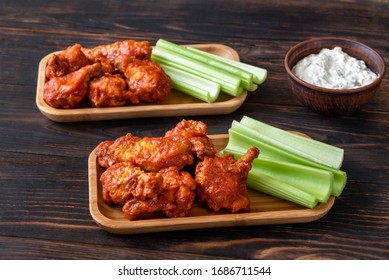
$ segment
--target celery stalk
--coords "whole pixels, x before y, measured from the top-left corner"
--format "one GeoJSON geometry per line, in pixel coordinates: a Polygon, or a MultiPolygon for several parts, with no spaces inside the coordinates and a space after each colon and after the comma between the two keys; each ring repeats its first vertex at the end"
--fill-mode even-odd
{"type": "Polygon", "coordinates": [[[192,50],[192,51],[200,53],[205,56],[215,59],[239,68],[243,70],[245,70],[253,74],[253,82],[258,85],[262,84],[266,79],[267,77],[267,70],[259,67],[248,64],[242,62],[229,59],[222,57],[200,50],[194,48],[188,47],[188,49],[192,50]]]}
{"type": "Polygon", "coordinates": [[[310,194],[314,196],[319,202],[326,203],[331,195],[333,182],[333,175],[331,172],[307,166],[263,159],[259,158],[254,160],[253,165],[255,170],[257,170],[260,174],[275,178],[278,180],[286,183],[310,194]]]}
{"type": "Polygon", "coordinates": [[[250,92],[252,92],[257,90],[258,86],[257,84],[252,83],[249,89],[247,90],[250,92]]]}
{"type": "Polygon", "coordinates": [[[211,76],[207,76],[206,74],[190,69],[182,65],[177,64],[174,62],[167,60],[166,60],[155,55],[152,55],[151,58],[152,60],[160,65],[168,66],[169,67],[174,68],[183,72],[190,74],[217,84],[219,85],[221,91],[228,93],[232,95],[236,96],[240,95],[243,91],[244,90],[240,87],[237,88],[236,85],[234,85],[211,76]]]}
{"type": "Polygon", "coordinates": [[[255,130],[260,138],[264,141],[272,144],[297,155],[328,166],[334,168],[339,169],[342,164],[344,156],[344,150],[340,148],[330,145],[283,130],[248,117],[244,116],[240,122],[243,125],[255,130]]]}
{"type": "Polygon", "coordinates": [[[303,165],[296,164],[266,159],[259,157],[252,162],[252,168],[250,172],[259,176],[267,176],[294,187],[312,195],[320,202],[326,203],[331,195],[333,182],[333,175],[331,172],[316,168],[303,165]]]}
{"type": "Polygon", "coordinates": [[[230,140],[225,150],[230,150],[233,145],[239,150],[244,151],[253,146],[257,146],[260,150],[261,157],[269,158],[277,160],[281,160],[294,163],[303,164],[310,164],[309,160],[291,153],[272,145],[267,142],[263,141],[259,138],[255,137],[255,135],[250,134],[250,131],[242,130],[247,128],[243,126],[239,123],[234,121],[231,128],[228,130],[229,134],[230,140]]]}
{"type": "Polygon", "coordinates": [[[238,155],[244,154],[249,147],[255,146],[260,149],[260,158],[269,159],[309,166],[331,172],[333,175],[333,181],[331,194],[337,197],[342,193],[347,181],[347,177],[346,173],[338,169],[327,166],[294,154],[275,146],[268,142],[262,140],[256,133],[252,133],[253,130],[240,124],[239,122],[233,121],[231,128],[229,130],[229,140],[227,145],[222,152],[225,153],[230,153],[238,155]]]}
{"type": "Polygon", "coordinates": [[[260,153],[259,157],[253,160],[251,169],[248,175],[247,184],[251,188],[312,208],[320,202],[323,203],[327,202],[330,195],[338,196],[342,193],[347,181],[347,174],[339,169],[343,158],[343,150],[314,140],[306,142],[308,138],[300,137],[294,137],[294,134],[270,126],[253,119],[244,116],[241,122],[233,121],[229,133],[229,140],[226,146],[221,152],[223,154],[230,153],[237,157],[241,157],[250,147],[255,146],[260,149],[260,153]],[[325,157],[328,150],[331,155],[337,156],[337,165],[332,162],[326,161],[325,157]],[[321,160],[315,160],[312,155],[318,156],[321,160]],[[310,156],[306,156],[307,150],[310,156]],[[333,168],[334,165],[339,168],[333,168]],[[305,152],[303,147],[306,147],[305,152]]]}
{"type": "Polygon", "coordinates": [[[306,207],[310,208],[314,208],[318,203],[317,199],[312,195],[290,185],[283,182],[279,181],[275,178],[253,172],[250,172],[247,179],[247,183],[249,187],[276,197],[293,202],[306,207]]]}
{"type": "Polygon", "coordinates": [[[218,97],[220,92],[220,88],[219,84],[210,81],[202,78],[169,66],[162,64],[159,65],[163,68],[167,75],[169,75],[173,83],[173,87],[179,91],[187,94],[206,102],[211,103],[215,102],[218,97]]]}
{"type": "Polygon", "coordinates": [[[243,70],[239,68],[216,59],[209,57],[184,47],[162,39],[159,39],[156,44],[156,47],[169,50],[173,52],[192,59],[206,64],[211,65],[219,69],[230,73],[240,78],[241,82],[241,85],[244,89],[249,90],[252,88],[253,78],[253,74],[247,71],[243,70]]]}
{"type": "Polygon", "coordinates": [[[151,59],[156,62],[159,63],[174,67],[209,80],[219,83],[222,90],[223,91],[234,96],[241,94],[243,89],[240,86],[240,79],[233,75],[227,72],[222,71],[210,65],[200,62],[194,60],[175,53],[169,50],[164,49],[156,47],[154,47],[152,52],[151,59]]]}

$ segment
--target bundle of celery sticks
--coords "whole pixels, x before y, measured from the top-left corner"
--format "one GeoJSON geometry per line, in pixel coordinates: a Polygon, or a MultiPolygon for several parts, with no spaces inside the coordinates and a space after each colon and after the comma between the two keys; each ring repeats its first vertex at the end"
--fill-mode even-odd
{"type": "Polygon", "coordinates": [[[225,58],[194,48],[181,46],[165,40],[159,39],[152,51],[151,60],[159,64],[172,79],[173,87],[177,90],[209,103],[215,102],[219,96],[221,91],[236,97],[246,90],[250,92],[255,91],[260,84],[264,82],[267,76],[267,70],[237,61],[225,58]]]}
{"type": "Polygon", "coordinates": [[[280,198],[311,208],[315,207],[319,203],[326,203],[331,195],[339,197],[347,183],[347,174],[340,169],[344,158],[344,150],[340,148],[269,125],[244,115],[240,122],[233,120],[229,133],[228,143],[222,153],[230,153],[238,157],[242,156],[250,147],[255,146],[260,149],[260,154],[253,162],[247,181],[249,187],[280,198]]]}

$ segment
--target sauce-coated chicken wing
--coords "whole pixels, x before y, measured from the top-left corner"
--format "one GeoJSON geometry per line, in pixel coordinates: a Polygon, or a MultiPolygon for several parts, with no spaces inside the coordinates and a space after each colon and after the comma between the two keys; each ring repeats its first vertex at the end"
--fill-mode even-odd
{"type": "Polygon", "coordinates": [[[200,121],[188,120],[181,120],[174,128],[170,130],[165,133],[165,137],[171,137],[178,141],[182,139],[188,139],[192,143],[193,147],[192,149],[197,158],[203,160],[206,156],[210,157],[214,156],[217,152],[213,145],[212,141],[207,135],[207,128],[206,124],[200,121]]]}
{"type": "Polygon", "coordinates": [[[150,60],[152,49],[148,41],[139,42],[132,40],[126,40],[106,45],[102,45],[92,48],[84,48],[79,43],[69,47],[64,51],[53,54],[49,57],[45,70],[44,99],[48,105],[55,108],[68,109],[76,108],[86,96],[93,107],[114,107],[142,103],[157,103],[169,98],[172,85],[171,79],[158,64],[150,60]],[[98,66],[99,71],[89,70],[98,66]]]}
{"type": "Polygon", "coordinates": [[[240,211],[249,211],[250,207],[250,201],[247,192],[246,180],[251,167],[251,163],[259,154],[258,148],[252,146],[243,157],[235,161],[233,155],[229,154],[222,157],[208,157],[206,158],[196,166],[195,177],[197,184],[197,193],[199,200],[205,202],[212,210],[217,211],[221,209],[227,209],[234,213],[240,211]]]}
{"type": "Polygon", "coordinates": [[[44,84],[44,94],[43,96],[46,103],[55,108],[61,108],[65,109],[76,108],[80,103],[87,95],[89,80],[94,77],[102,74],[103,69],[99,63],[94,64],[85,66],[76,71],[70,73],[66,75],[52,78],[44,84]]]}
{"type": "Polygon", "coordinates": [[[160,191],[163,181],[162,174],[146,172],[128,162],[122,162],[114,165],[109,168],[102,174],[100,179],[102,183],[103,191],[103,199],[108,205],[115,204],[124,204],[127,200],[135,198],[145,200],[149,198],[155,198],[160,191]]]}
{"type": "Polygon", "coordinates": [[[101,63],[107,70],[108,72],[112,73],[119,69],[117,69],[116,65],[121,63],[120,62],[123,57],[130,57],[142,60],[143,59],[150,59],[152,49],[149,42],[145,41],[139,42],[132,40],[126,40],[124,41],[116,42],[112,44],[102,45],[90,49],[86,48],[82,48],[82,50],[86,55],[90,61],[94,63],[97,62],[101,63]]]}
{"type": "Polygon", "coordinates": [[[204,202],[211,209],[216,212],[223,209],[233,213],[250,210],[250,200],[247,193],[246,181],[254,159],[259,156],[259,149],[255,147],[250,148],[240,159],[236,160],[232,154],[218,156],[211,139],[207,135],[207,128],[205,124],[199,121],[183,120],[172,129],[166,132],[164,137],[146,137],[140,138],[129,133],[112,141],[105,141],[100,143],[95,150],[98,164],[106,169],[100,177],[103,191],[103,199],[108,206],[114,204],[121,205],[125,217],[130,220],[145,218],[152,213],[161,213],[168,217],[182,217],[189,216],[196,196],[200,202],[204,202]]]}
{"type": "Polygon", "coordinates": [[[128,87],[131,92],[138,98],[138,102],[132,102],[137,103],[141,102],[146,103],[153,103],[160,102],[164,100],[169,97],[172,86],[172,82],[170,78],[163,70],[158,64],[150,60],[141,60],[135,59],[130,61],[124,70],[124,74],[127,80],[128,87]]]}
{"type": "Polygon", "coordinates": [[[109,168],[101,175],[101,179],[103,190],[103,199],[108,205],[115,204],[123,205],[123,211],[126,218],[130,220],[135,220],[148,213],[161,212],[169,217],[181,217],[189,215],[195,196],[196,182],[188,172],[179,170],[177,167],[171,167],[154,172],[146,172],[128,162],[123,162],[114,165],[109,168]]]}
{"type": "Polygon", "coordinates": [[[122,75],[118,74],[108,74],[96,78],[90,81],[89,86],[89,99],[93,107],[112,107],[123,106],[129,101],[133,104],[132,100],[139,100],[130,90],[126,89],[126,82],[122,75]]]}
{"type": "Polygon", "coordinates": [[[97,164],[102,167],[107,168],[113,165],[114,163],[112,156],[109,153],[109,147],[115,142],[112,140],[109,140],[101,142],[97,147],[96,146],[95,152],[97,160],[97,164]]]}
{"type": "Polygon", "coordinates": [[[176,166],[180,169],[193,163],[192,146],[191,142],[189,140],[177,141],[169,137],[158,137],[154,138],[148,137],[140,138],[128,133],[128,134],[117,139],[111,144],[104,143],[99,145],[97,149],[98,163],[102,166],[106,168],[118,162],[130,162],[146,171],[157,171],[165,167],[176,166]]]}
{"type": "Polygon", "coordinates": [[[163,182],[161,186],[160,191],[154,198],[148,198],[144,199],[140,198],[135,198],[127,200],[122,209],[125,217],[130,220],[138,219],[147,214],[150,213],[162,212],[166,217],[184,217],[189,215],[191,210],[195,195],[196,182],[188,172],[179,170],[175,167],[170,167],[159,171],[155,174],[160,174],[163,178],[163,182]]]}
{"type": "Polygon", "coordinates": [[[163,176],[163,190],[160,195],[160,199],[162,206],[162,210],[165,215],[169,217],[180,217],[189,216],[195,196],[196,182],[190,173],[185,171],[180,170],[176,167],[168,167],[170,168],[161,169],[158,173],[163,176]]]}
{"type": "Polygon", "coordinates": [[[54,77],[60,77],[80,69],[85,66],[90,64],[88,59],[82,51],[81,49],[82,47],[79,43],[69,47],[65,50],[57,54],[53,54],[53,55],[49,57],[46,68],[45,74],[47,81],[54,77]]]}

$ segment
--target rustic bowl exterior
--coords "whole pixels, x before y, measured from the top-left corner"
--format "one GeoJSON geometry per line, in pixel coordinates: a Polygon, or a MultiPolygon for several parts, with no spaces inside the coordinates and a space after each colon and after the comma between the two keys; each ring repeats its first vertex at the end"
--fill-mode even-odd
{"type": "Polygon", "coordinates": [[[301,103],[311,108],[317,112],[324,115],[346,115],[356,111],[371,100],[375,93],[378,89],[385,74],[386,67],[383,59],[376,51],[365,45],[355,41],[347,39],[334,37],[325,37],[323,38],[317,38],[305,41],[296,45],[289,50],[285,57],[284,64],[287,74],[288,83],[292,91],[301,103]],[[296,63],[303,58],[313,53],[319,53],[322,48],[332,48],[339,45],[343,51],[359,60],[363,60],[372,71],[379,74],[379,78],[372,83],[363,87],[352,89],[328,89],[312,85],[295,76],[291,70],[296,63]]]}

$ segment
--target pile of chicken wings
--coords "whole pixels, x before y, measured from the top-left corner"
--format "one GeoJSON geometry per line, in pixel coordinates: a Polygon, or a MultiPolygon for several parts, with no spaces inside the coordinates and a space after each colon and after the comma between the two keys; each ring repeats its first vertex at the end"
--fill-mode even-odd
{"type": "Polygon", "coordinates": [[[152,49],[148,41],[138,42],[131,39],[107,45],[102,45],[89,49],[76,44],[59,53],[51,55],[48,60],[45,71],[45,80],[43,97],[46,103],[52,107],[63,109],[71,109],[78,108],[83,101],[87,100],[91,107],[111,107],[142,103],[158,103],[169,97],[172,86],[172,81],[159,65],[150,60],[152,49]]]}
{"type": "Polygon", "coordinates": [[[207,127],[203,122],[191,120],[182,120],[172,129],[166,132],[163,137],[138,137],[129,133],[112,141],[101,142],[96,148],[97,162],[104,170],[100,178],[104,202],[109,205],[121,205],[125,217],[130,220],[144,218],[154,213],[161,213],[168,217],[182,217],[189,216],[193,204],[196,198],[214,211],[225,210],[233,213],[250,210],[250,200],[247,194],[246,179],[251,168],[253,159],[259,156],[259,150],[255,147],[250,148],[244,156],[237,160],[230,154],[219,156],[211,140],[207,135],[207,127]]]}

